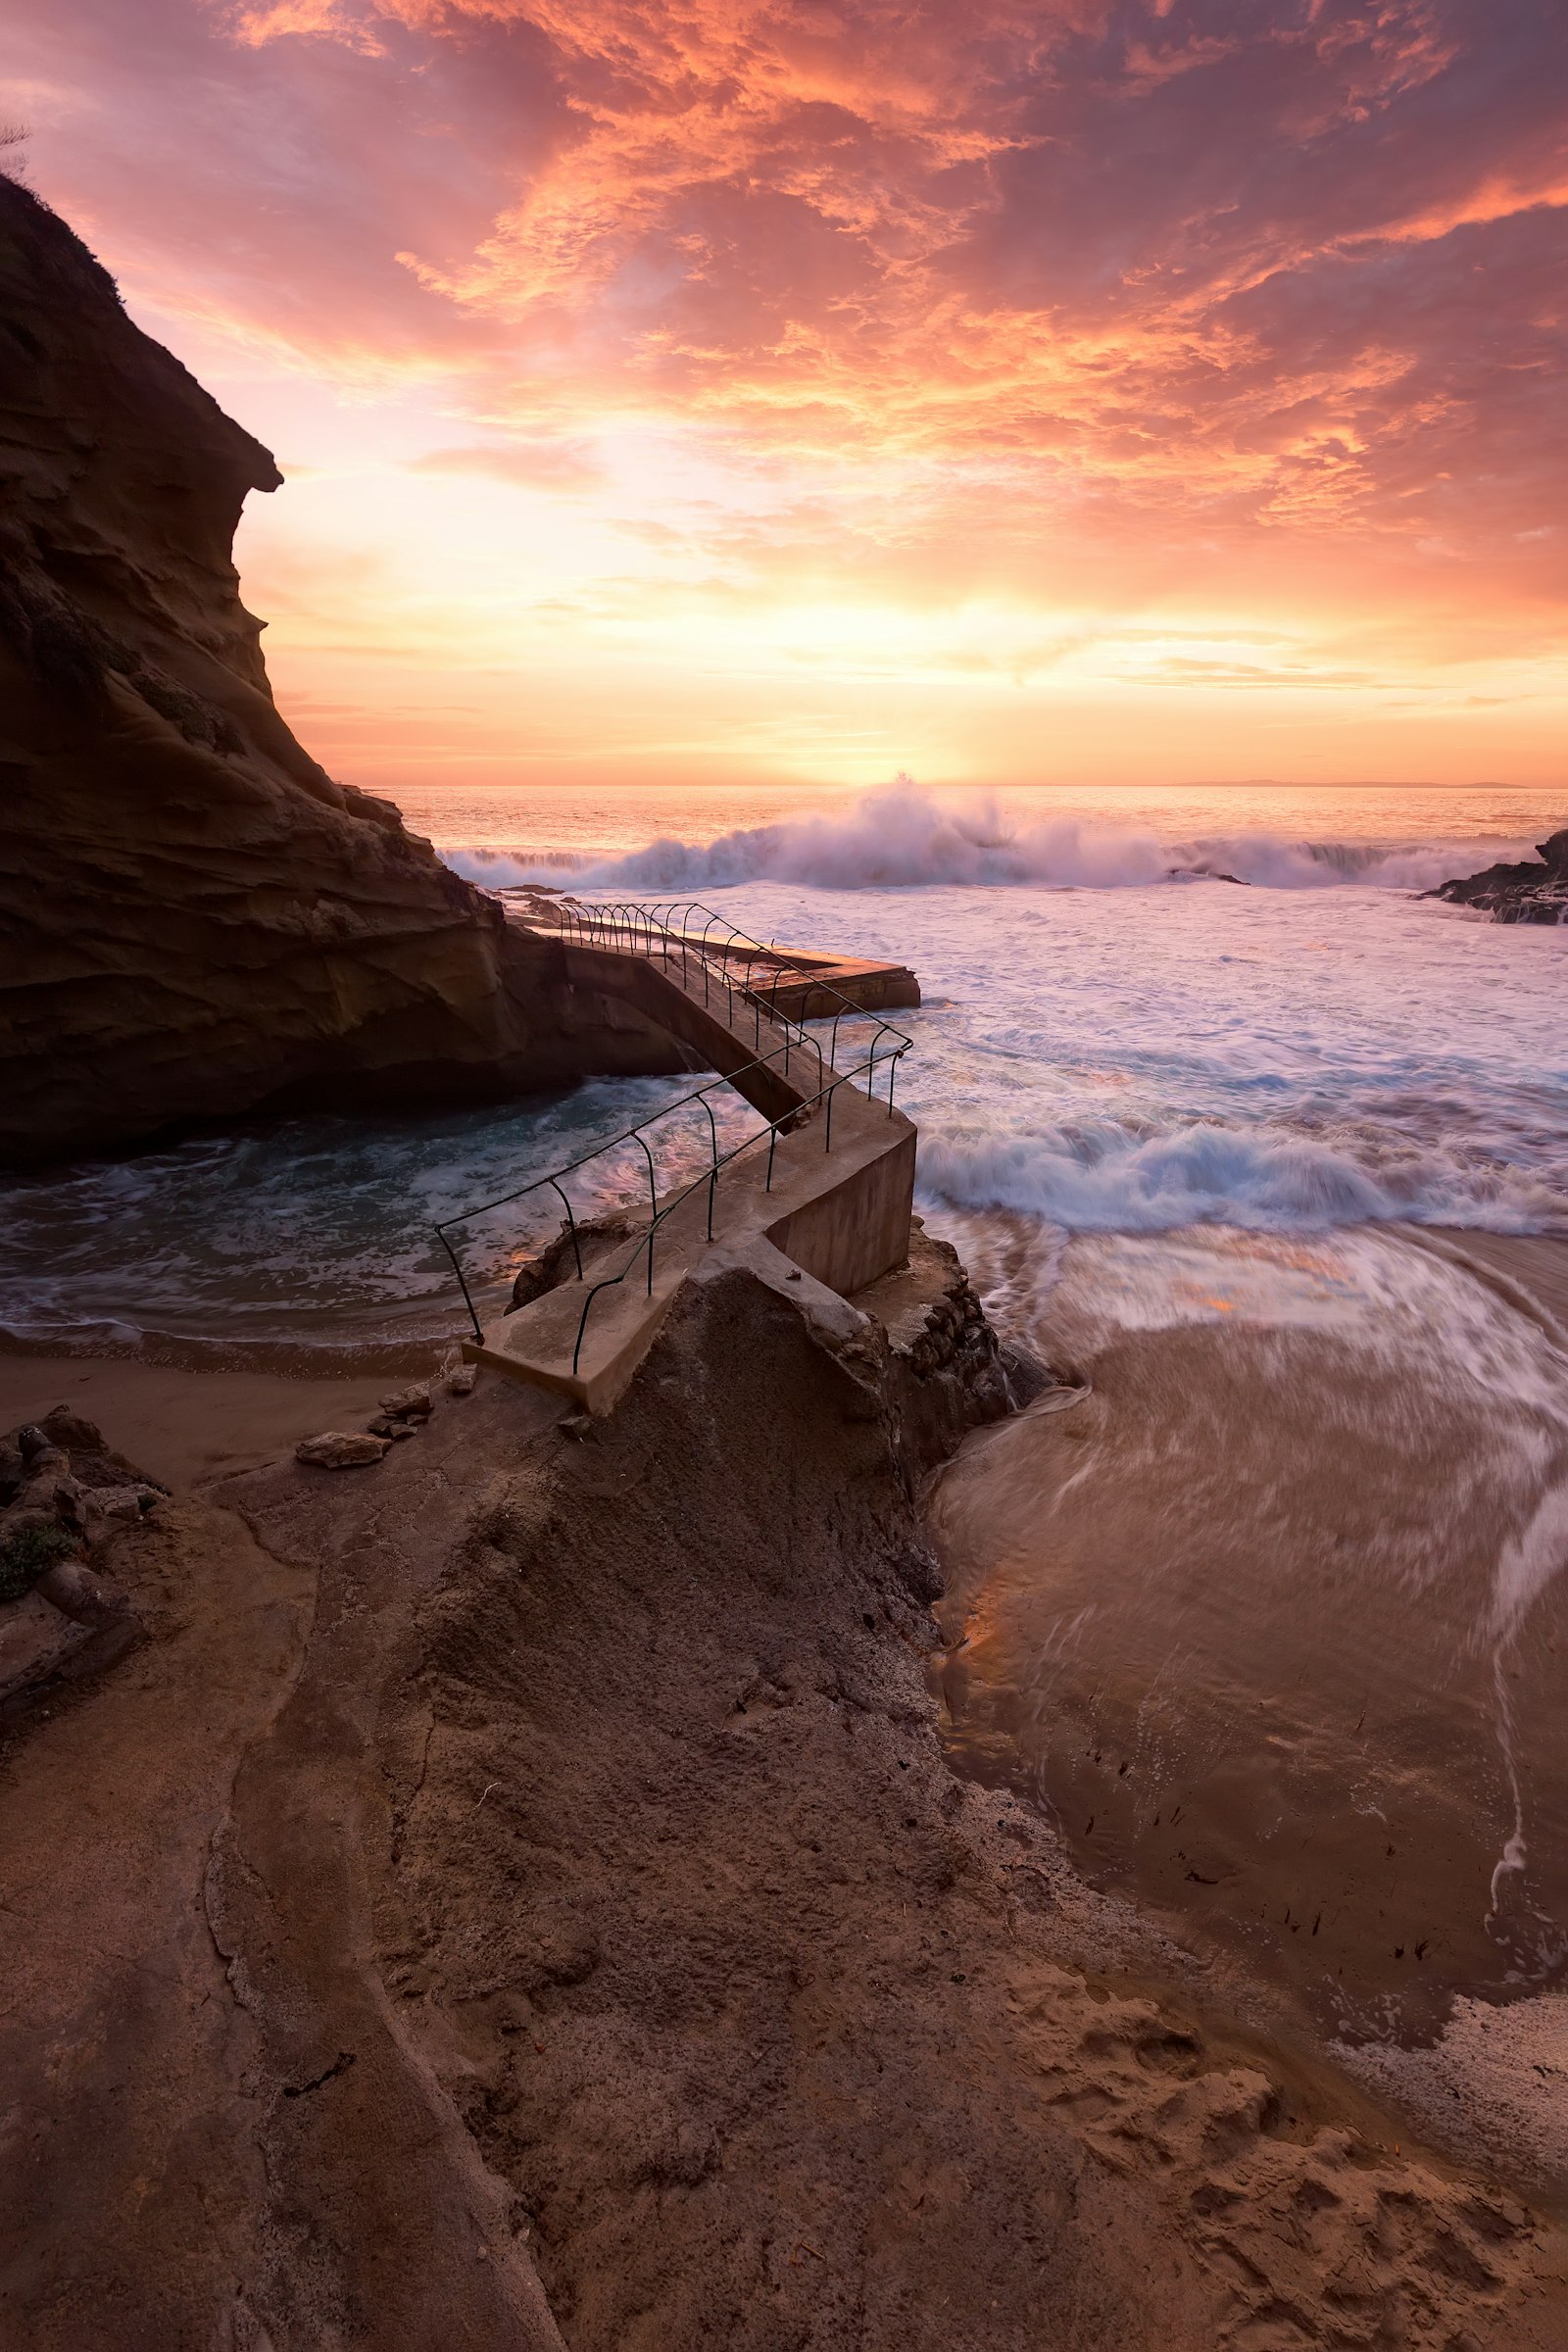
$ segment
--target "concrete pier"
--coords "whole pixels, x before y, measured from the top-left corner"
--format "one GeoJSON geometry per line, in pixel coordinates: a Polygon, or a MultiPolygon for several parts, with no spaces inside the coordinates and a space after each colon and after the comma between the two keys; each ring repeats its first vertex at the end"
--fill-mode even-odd
{"type": "MultiPolygon", "coordinates": [[[[584,1239],[582,1280],[572,1278],[490,1324],[464,1351],[472,1359],[571,1396],[592,1413],[605,1412],[630,1380],[684,1280],[711,1248],[765,1240],[805,1273],[846,1297],[906,1262],[908,1250],[916,1145],[915,1126],[888,1101],[893,1044],[878,1037],[875,1020],[841,1028],[837,1069],[814,1035],[803,1042],[771,1008],[771,988],[754,955],[754,987],[725,986],[677,935],[657,943],[651,953],[586,943],[556,930],[567,983],[622,999],[692,1051],[695,1067],[718,1069],[767,1121],[789,1122],[776,1136],[763,1127],[741,1154],[677,1195],[659,1199],[657,1232],[584,1239]]],[[[811,972],[798,983],[804,1003],[830,983],[811,972]]],[[[781,950],[773,973],[783,995],[781,967],[793,961],[781,950]]]]}

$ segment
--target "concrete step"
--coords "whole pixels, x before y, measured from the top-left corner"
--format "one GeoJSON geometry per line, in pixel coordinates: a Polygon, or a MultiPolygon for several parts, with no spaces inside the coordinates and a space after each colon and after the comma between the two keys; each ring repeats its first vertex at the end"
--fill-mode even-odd
{"type": "Polygon", "coordinates": [[[464,1351],[468,1358],[570,1397],[593,1414],[603,1413],[617,1399],[643,1358],[689,1270],[689,1256],[671,1250],[656,1262],[652,1290],[647,1287],[646,1255],[623,1280],[594,1294],[594,1281],[570,1282],[487,1327],[482,1345],[468,1342],[464,1351]]]}
{"type": "Polygon", "coordinates": [[[845,1087],[835,1104],[830,1151],[824,1110],[810,1110],[798,1130],[777,1140],[769,1188],[766,1136],[720,1172],[713,1194],[711,1242],[706,1183],[672,1199],[655,1239],[652,1289],[646,1250],[636,1237],[595,1253],[582,1282],[572,1279],[485,1328],[482,1341],[464,1344],[468,1358],[567,1396],[595,1415],[607,1411],[631,1379],[685,1280],[713,1245],[730,1245],[760,1234],[814,1277],[846,1297],[906,1254],[916,1134],[910,1122],[845,1087]]]}

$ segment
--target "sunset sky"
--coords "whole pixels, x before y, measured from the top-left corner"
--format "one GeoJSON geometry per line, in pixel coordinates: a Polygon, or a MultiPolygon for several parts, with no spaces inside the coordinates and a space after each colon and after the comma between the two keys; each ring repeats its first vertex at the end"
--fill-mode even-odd
{"type": "Polygon", "coordinates": [[[2,0],[7,116],[28,128],[26,174],[119,275],[130,312],[278,455],[286,486],[251,502],[237,553],[281,705],[332,772],[376,789],[454,782],[874,781],[903,766],[929,783],[1280,778],[1564,779],[1568,37],[1561,0],[945,0],[922,7],[734,0],[2,0]]]}

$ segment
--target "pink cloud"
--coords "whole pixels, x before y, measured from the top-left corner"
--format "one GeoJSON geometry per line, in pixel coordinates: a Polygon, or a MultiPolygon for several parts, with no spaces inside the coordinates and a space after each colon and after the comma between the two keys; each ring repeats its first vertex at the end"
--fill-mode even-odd
{"type": "Polygon", "coordinates": [[[1534,644],[1563,587],[1564,535],[1534,537],[1563,506],[1568,59],[1552,0],[949,0],[919,11],[875,0],[0,0],[40,191],[61,204],[159,318],[223,332],[348,389],[429,381],[413,468],[594,496],[607,434],[679,436],[711,500],[626,517],[650,561],[688,562],[717,596],[810,595],[821,582],[883,599],[1216,596],[1366,615],[1448,649],[1506,626],[1534,644]]]}
{"type": "Polygon", "coordinates": [[[565,442],[541,441],[504,446],[467,445],[430,450],[411,462],[411,469],[416,472],[487,476],[523,488],[571,491],[594,488],[604,481],[604,469],[583,446],[565,442]]]}

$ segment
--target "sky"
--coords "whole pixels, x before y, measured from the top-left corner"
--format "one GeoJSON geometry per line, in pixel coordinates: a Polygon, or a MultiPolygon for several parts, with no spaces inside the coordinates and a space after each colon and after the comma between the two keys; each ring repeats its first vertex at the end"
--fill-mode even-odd
{"type": "Polygon", "coordinates": [[[452,784],[874,783],[903,768],[929,784],[1290,779],[1564,782],[1568,37],[1561,0],[0,0],[1,117],[26,128],[24,175],[117,273],[130,312],[278,456],[285,486],[250,501],[236,552],[283,711],[334,775],[382,791],[452,784]]]}

